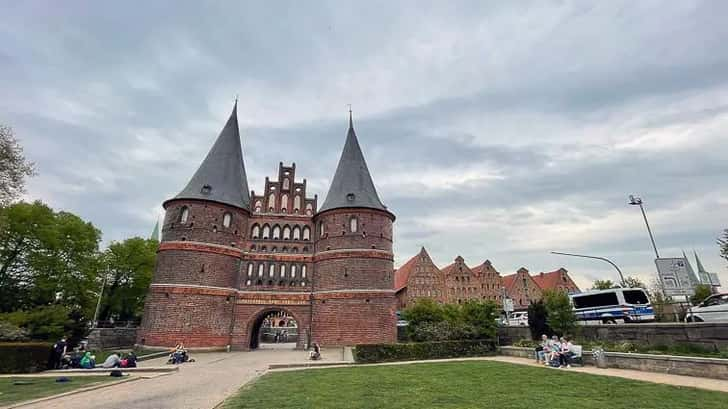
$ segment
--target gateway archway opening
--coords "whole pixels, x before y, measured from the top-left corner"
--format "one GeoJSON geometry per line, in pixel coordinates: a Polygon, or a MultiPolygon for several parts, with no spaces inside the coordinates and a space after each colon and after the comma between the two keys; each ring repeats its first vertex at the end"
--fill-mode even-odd
{"type": "Polygon", "coordinates": [[[250,342],[250,349],[295,349],[299,339],[299,328],[298,323],[292,315],[283,310],[270,310],[260,313],[253,324],[250,342]]]}

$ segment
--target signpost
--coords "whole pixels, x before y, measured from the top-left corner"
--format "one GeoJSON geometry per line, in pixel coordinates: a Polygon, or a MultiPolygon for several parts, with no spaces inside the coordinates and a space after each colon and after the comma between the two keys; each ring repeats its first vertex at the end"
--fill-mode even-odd
{"type": "Polygon", "coordinates": [[[664,292],[666,296],[682,296],[689,297],[694,294],[695,286],[694,280],[687,262],[685,258],[656,258],[655,262],[660,279],[664,287],[664,292]]]}

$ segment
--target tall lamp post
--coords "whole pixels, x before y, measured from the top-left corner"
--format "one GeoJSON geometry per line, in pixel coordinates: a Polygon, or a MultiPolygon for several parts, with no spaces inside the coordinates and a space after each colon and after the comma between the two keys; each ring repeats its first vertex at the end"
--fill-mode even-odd
{"type": "Polygon", "coordinates": [[[660,258],[655,242],[653,235],[648,222],[644,208],[642,199],[633,195],[629,195],[630,202],[628,203],[631,205],[637,205],[639,206],[645,222],[648,232],[655,254],[658,259],[660,258]]]}

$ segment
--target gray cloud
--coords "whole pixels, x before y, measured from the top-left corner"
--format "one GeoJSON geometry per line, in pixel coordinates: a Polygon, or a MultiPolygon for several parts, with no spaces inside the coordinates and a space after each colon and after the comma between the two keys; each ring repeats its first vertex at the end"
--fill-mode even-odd
{"type": "Polygon", "coordinates": [[[299,174],[323,200],[346,134],[346,103],[353,103],[358,134],[383,201],[396,212],[396,258],[402,263],[424,244],[442,266],[461,254],[474,265],[489,257],[505,274],[523,265],[536,272],[566,265],[582,285],[611,271],[595,264],[548,255],[550,249],[592,252],[613,257],[628,271],[649,278],[655,267],[639,212],[625,204],[627,193],[643,194],[662,252],[671,256],[696,247],[709,270],[727,272],[713,241],[725,226],[727,157],[728,107],[728,27],[722,21],[728,6],[719,2],[604,2],[504,3],[500,2],[412,3],[371,2],[359,4],[282,2],[270,5],[170,2],[105,4],[49,1],[5,5],[0,23],[0,122],[12,125],[41,173],[30,182],[28,196],[80,214],[102,228],[106,242],[149,233],[164,200],[182,188],[206,153],[227,116],[234,96],[240,94],[240,121],[251,189],[260,190],[265,176],[273,176],[279,161],[296,162],[299,174]]]}

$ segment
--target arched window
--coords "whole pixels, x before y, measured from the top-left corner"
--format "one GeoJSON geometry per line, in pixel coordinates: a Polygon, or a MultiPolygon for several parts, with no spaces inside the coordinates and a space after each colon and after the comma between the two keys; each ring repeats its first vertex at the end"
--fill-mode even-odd
{"type": "Polygon", "coordinates": [[[225,228],[229,228],[231,224],[232,218],[232,214],[228,212],[225,212],[223,216],[223,225],[225,228]]]}
{"type": "Polygon", "coordinates": [[[253,263],[249,263],[248,265],[247,274],[248,277],[252,277],[253,273],[254,266],[253,263]]]}
{"type": "Polygon", "coordinates": [[[268,224],[264,225],[262,233],[262,238],[264,239],[268,239],[270,236],[270,228],[268,224]]]}
{"type": "Polygon", "coordinates": [[[281,264],[280,267],[280,278],[282,278],[282,279],[286,277],[286,266],[285,264],[281,264]]]}
{"type": "Polygon", "coordinates": [[[358,221],[357,217],[353,216],[352,216],[349,221],[350,232],[354,233],[358,231],[358,221]]]}
{"type": "Polygon", "coordinates": [[[273,228],[272,233],[272,238],[275,240],[279,240],[280,238],[280,234],[281,232],[280,227],[279,225],[275,225],[273,228]]]}
{"type": "Polygon", "coordinates": [[[288,178],[284,178],[283,183],[283,189],[288,190],[290,187],[290,182],[288,178]]]}
{"type": "Polygon", "coordinates": [[[295,264],[291,266],[291,278],[296,278],[297,271],[297,267],[295,264]]]}
{"type": "Polygon", "coordinates": [[[287,225],[285,225],[283,229],[283,239],[286,240],[290,240],[291,236],[291,230],[289,226],[287,225]]]}
{"type": "Polygon", "coordinates": [[[309,203],[306,206],[306,215],[310,215],[309,216],[313,214],[312,205],[313,204],[309,203]]]}
{"type": "Polygon", "coordinates": [[[300,227],[298,226],[294,226],[293,231],[293,240],[300,240],[301,238],[301,234],[300,227]]]}
{"type": "Polygon", "coordinates": [[[246,282],[246,286],[250,286],[252,284],[251,280],[247,280],[246,282]]]}
{"type": "Polygon", "coordinates": [[[306,277],[307,270],[306,265],[302,265],[301,268],[301,277],[305,279],[306,277]]]}
{"type": "Polygon", "coordinates": [[[262,263],[261,262],[258,266],[258,277],[263,277],[264,271],[264,264],[262,263]]]}
{"type": "Polygon", "coordinates": [[[276,200],[275,193],[271,193],[269,196],[268,202],[268,206],[271,211],[275,211],[276,204],[276,200]]]}
{"type": "Polygon", "coordinates": [[[270,265],[269,263],[269,276],[270,278],[274,277],[275,271],[275,265],[271,263],[270,265]]]}
{"type": "Polygon", "coordinates": [[[307,226],[306,225],[303,229],[303,240],[310,240],[310,228],[307,226]]]}
{"type": "Polygon", "coordinates": [[[189,215],[189,209],[187,206],[183,206],[181,209],[179,220],[180,223],[185,223],[188,221],[189,215]]]}
{"type": "Polygon", "coordinates": [[[323,221],[320,221],[318,225],[318,229],[319,237],[323,237],[325,233],[325,226],[323,221]]]}
{"type": "Polygon", "coordinates": [[[281,198],[281,211],[285,213],[286,211],[287,213],[288,201],[288,196],[287,194],[283,194],[281,198]]]}
{"type": "Polygon", "coordinates": [[[301,196],[299,195],[295,195],[294,198],[294,212],[297,212],[301,207],[301,196]]]}
{"type": "Polygon", "coordinates": [[[252,228],[251,235],[252,238],[257,239],[260,237],[260,228],[258,224],[254,224],[252,228]]]}
{"type": "Polygon", "coordinates": [[[255,203],[255,212],[261,212],[262,208],[262,204],[260,200],[257,200],[255,203]]]}

